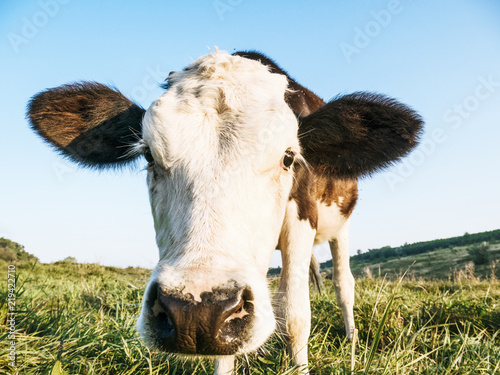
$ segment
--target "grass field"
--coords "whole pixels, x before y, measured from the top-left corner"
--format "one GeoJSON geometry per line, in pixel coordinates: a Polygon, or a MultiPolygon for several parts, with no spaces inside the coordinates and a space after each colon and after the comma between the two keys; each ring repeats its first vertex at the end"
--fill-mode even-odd
{"type": "MultiPolygon", "coordinates": [[[[344,339],[343,319],[336,302],[331,282],[326,279],[323,296],[314,295],[312,299],[313,316],[309,360],[313,374],[500,374],[500,285],[499,281],[469,277],[454,281],[426,281],[419,279],[386,281],[382,278],[357,278],[355,316],[359,334],[359,340],[353,357],[351,344],[344,339]]],[[[33,269],[27,265],[17,267],[16,308],[16,349],[18,365],[17,372],[8,367],[7,310],[7,265],[3,262],[0,314],[2,324],[0,362],[0,373],[45,374],[210,374],[213,368],[210,361],[188,362],[150,351],[142,345],[135,331],[135,325],[149,271],[141,269],[119,269],[92,264],[37,264],[33,269]]],[[[275,336],[258,353],[237,358],[238,374],[291,374],[296,373],[285,353],[282,340],[275,336]]],[[[276,287],[276,278],[270,283],[276,287]]]]}

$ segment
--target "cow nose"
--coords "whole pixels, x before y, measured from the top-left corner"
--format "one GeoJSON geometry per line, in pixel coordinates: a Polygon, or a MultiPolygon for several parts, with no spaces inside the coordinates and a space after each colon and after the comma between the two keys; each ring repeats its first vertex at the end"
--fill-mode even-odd
{"type": "Polygon", "coordinates": [[[226,355],[235,354],[244,342],[249,330],[253,315],[252,293],[249,288],[243,288],[235,286],[221,286],[201,294],[199,299],[195,300],[191,294],[184,294],[178,291],[165,290],[158,284],[156,288],[156,295],[152,307],[155,323],[155,333],[160,349],[169,352],[187,354],[210,355],[226,355]]]}

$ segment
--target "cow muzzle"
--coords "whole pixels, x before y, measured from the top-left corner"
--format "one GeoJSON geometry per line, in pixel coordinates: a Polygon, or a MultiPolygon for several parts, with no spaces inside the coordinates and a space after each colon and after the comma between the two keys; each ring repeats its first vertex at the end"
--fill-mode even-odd
{"type": "Polygon", "coordinates": [[[196,300],[189,292],[185,294],[178,290],[170,290],[163,287],[158,283],[151,285],[147,299],[146,306],[150,309],[148,323],[150,332],[155,336],[156,347],[166,352],[190,355],[231,355],[237,353],[249,338],[254,318],[253,292],[247,287],[241,287],[230,281],[228,284],[214,288],[210,291],[202,292],[196,300]]]}

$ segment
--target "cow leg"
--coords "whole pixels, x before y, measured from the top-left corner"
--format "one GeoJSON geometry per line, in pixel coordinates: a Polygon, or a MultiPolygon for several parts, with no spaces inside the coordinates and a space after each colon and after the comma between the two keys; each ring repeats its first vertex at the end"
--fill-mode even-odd
{"type": "Polygon", "coordinates": [[[214,375],[229,375],[233,373],[234,367],[234,356],[223,356],[225,357],[216,358],[215,361],[214,371],[214,375]]]}
{"type": "Polygon", "coordinates": [[[329,242],[333,263],[333,280],[338,304],[341,308],[345,324],[346,334],[349,340],[352,340],[355,328],[353,312],[354,298],[354,287],[355,283],[351,272],[349,260],[349,239],[348,235],[349,229],[349,220],[343,226],[339,232],[336,239],[329,242]]]}
{"type": "Polygon", "coordinates": [[[291,202],[288,208],[279,242],[279,246],[282,256],[282,268],[278,291],[274,300],[278,332],[286,339],[288,352],[292,358],[294,364],[301,366],[307,374],[308,356],[307,347],[311,323],[311,316],[309,296],[309,268],[312,251],[312,246],[316,231],[312,229],[308,220],[298,220],[296,204],[291,202]]]}

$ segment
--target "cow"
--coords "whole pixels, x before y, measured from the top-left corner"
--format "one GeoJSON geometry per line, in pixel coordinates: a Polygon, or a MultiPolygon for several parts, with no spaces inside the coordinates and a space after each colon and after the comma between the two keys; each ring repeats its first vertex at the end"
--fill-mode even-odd
{"type": "Polygon", "coordinates": [[[313,245],[329,241],[333,262],[333,281],[338,302],[343,314],[346,334],[350,339],[355,331],[353,311],[354,281],[349,264],[349,218],[356,204],[358,179],[385,168],[408,154],[417,144],[423,128],[423,120],[414,110],[392,98],[376,93],[358,92],[336,97],[327,103],[293,79],[271,59],[255,51],[227,52],[217,50],[196,60],[181,71],[171,72],[162,85],[164,92],[146,111],[115,89],[99,83],[84,81],[48,89],[35,95],[28,104],[27,116],[32,128],[66,157],[85,167],[107,169],[127,165],[143,155],[147,163],[147,182],[159,256],[146,289],[137,328],[147,347],[187,357],[210,357],[215,359],[215,375],[234,372],[234,356],[254,351],[261,347],[275,330],[284,337],[293,362],[306,374],[308,363],[307,346],[311,323],[309,271],[318,276],[317,262],[312,253],[313,245]],[[278,289],[272,299],[266,275],[275,248],[281,249],[282,267],[278,289]]]}

